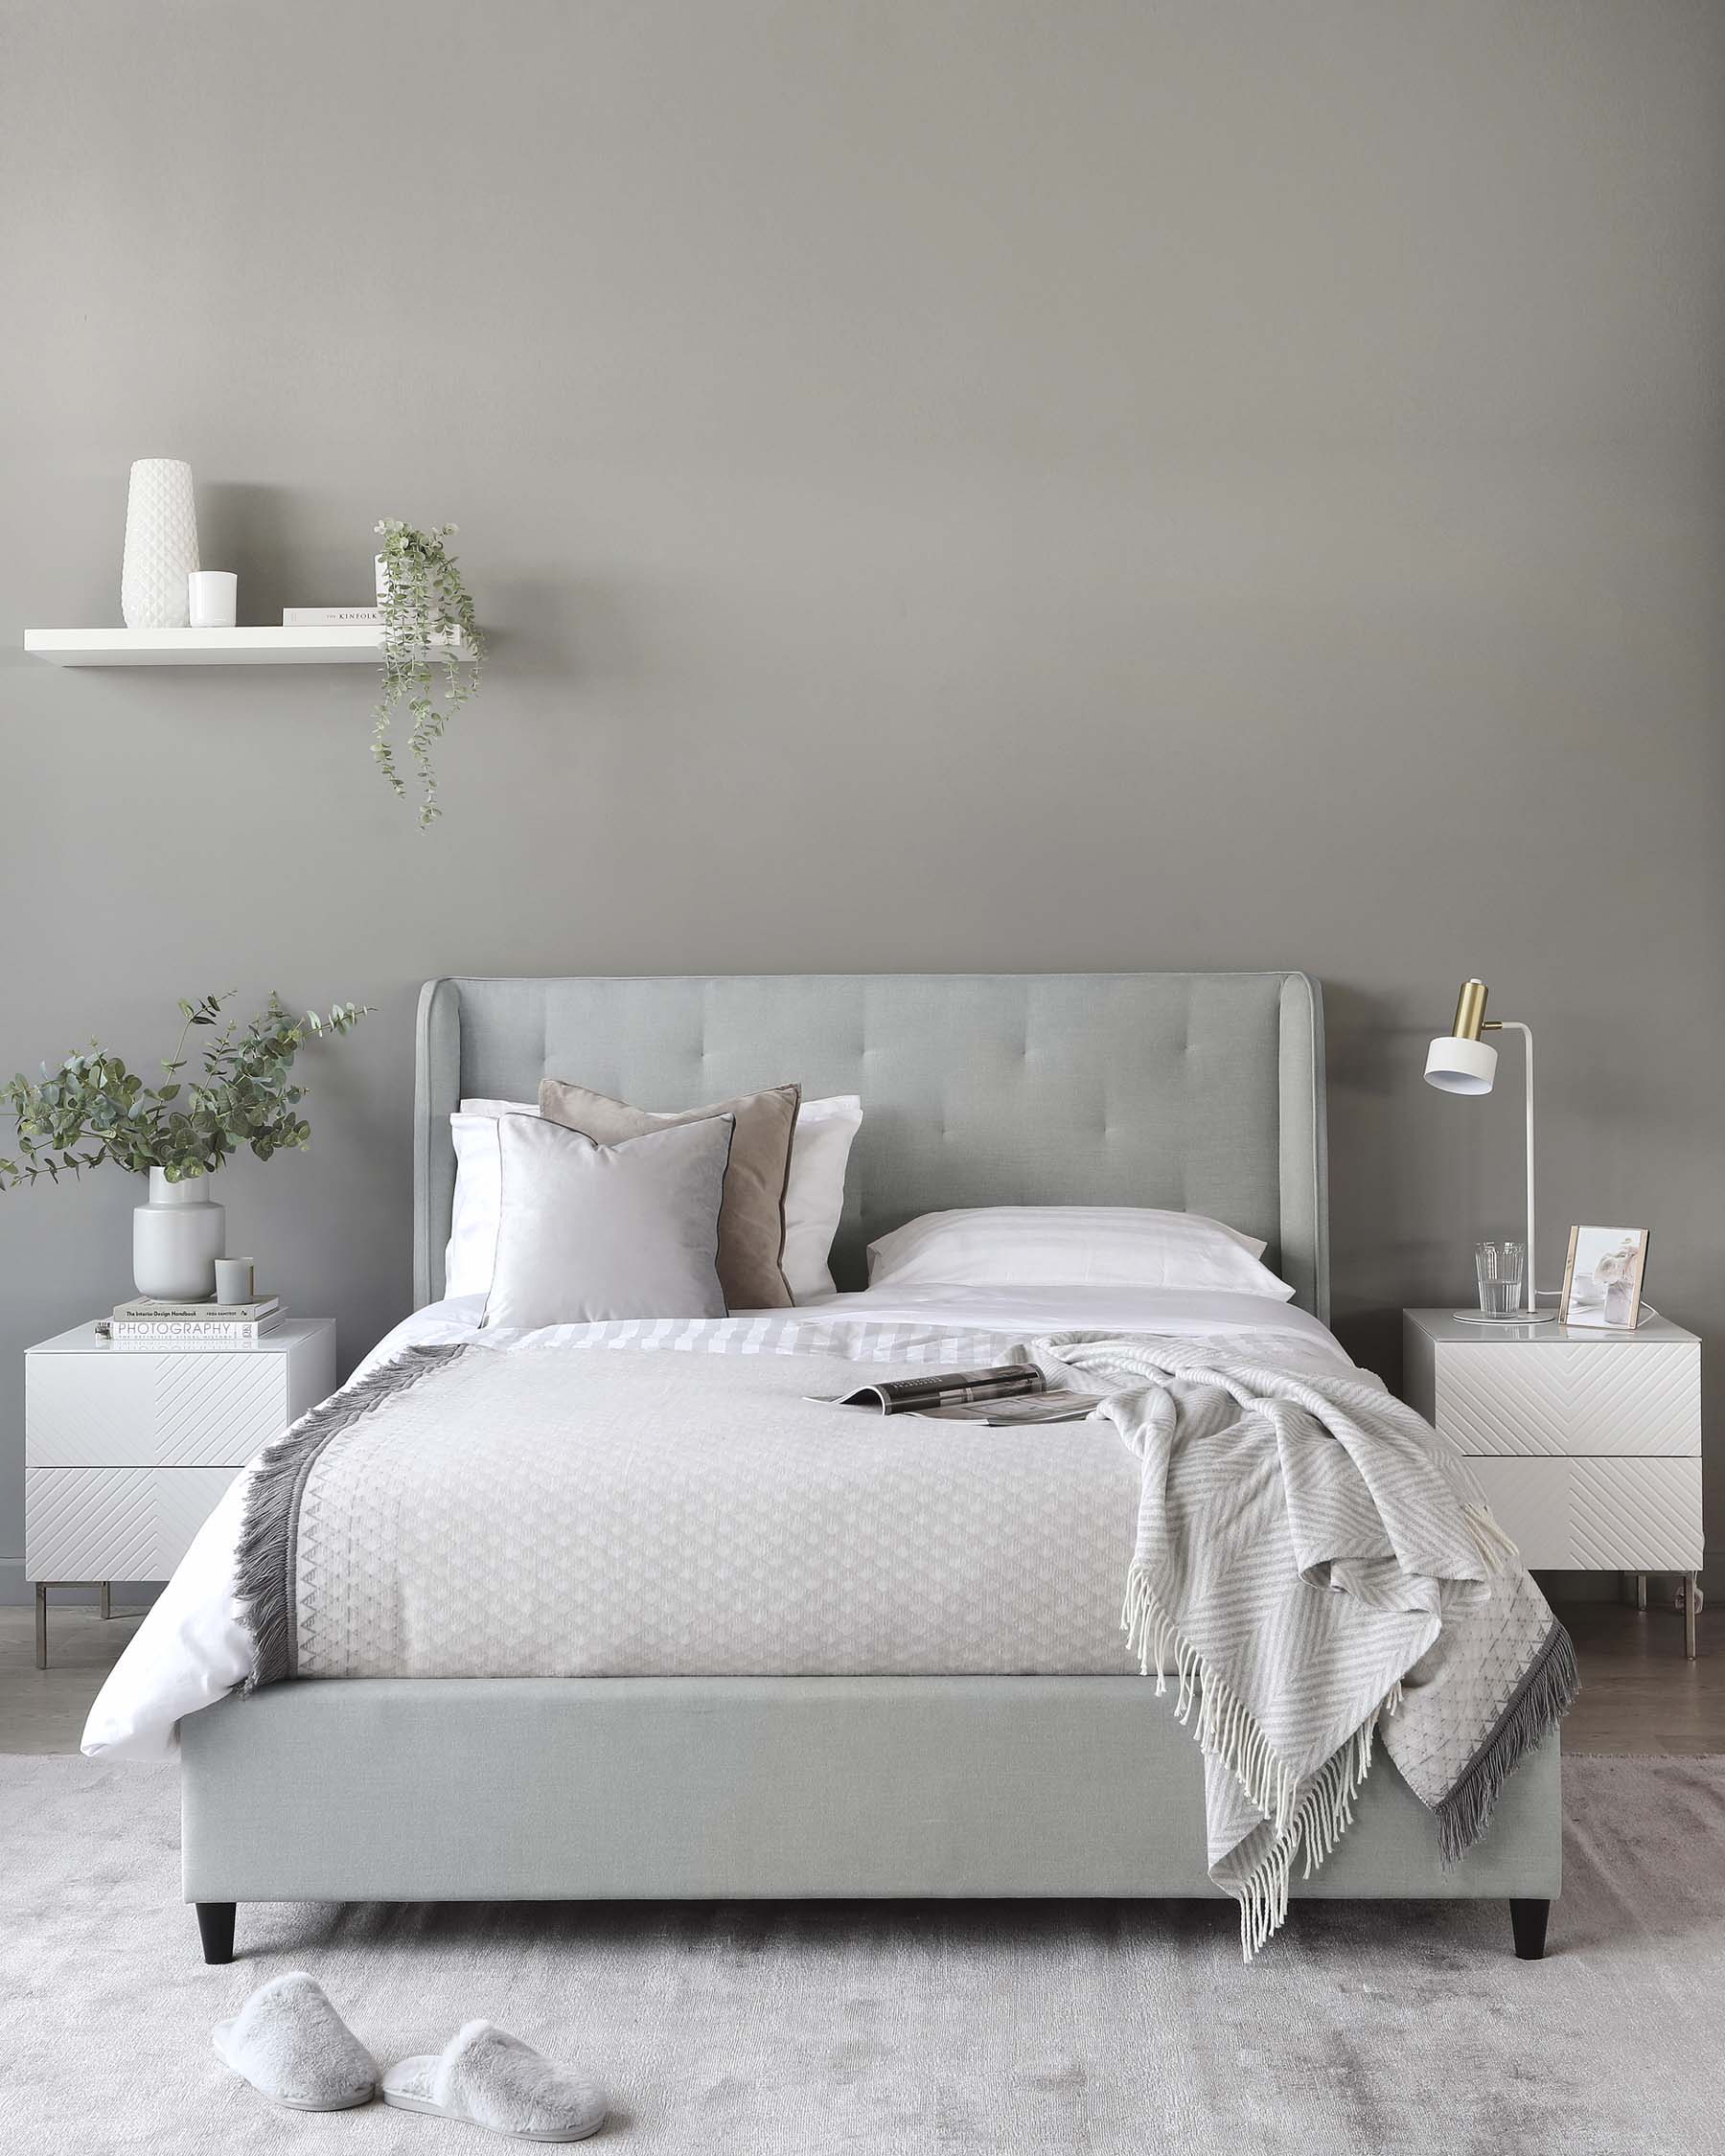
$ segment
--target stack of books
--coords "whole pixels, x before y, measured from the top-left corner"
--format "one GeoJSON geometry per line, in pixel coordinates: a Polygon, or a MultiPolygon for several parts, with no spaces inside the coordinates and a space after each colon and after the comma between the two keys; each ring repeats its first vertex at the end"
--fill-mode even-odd
{"type": "Polygon", "coordinates": [[[251,1346],[277,1327],[288,1313],[276,1296],[264,1296],[242,1304],[219,1305],[212,1301],[172,1301],[142,1296],[116,1306],[110,1319],[104,1322],[107,1338],[114,1347],[162,1347],[251,1346]]]}
{"type": "Polygon", "coordinates": [[[352,607],[327,606],[283,607],[283,627],[379,627],[380,616],[377,607],[360,605],[352,607]]]}

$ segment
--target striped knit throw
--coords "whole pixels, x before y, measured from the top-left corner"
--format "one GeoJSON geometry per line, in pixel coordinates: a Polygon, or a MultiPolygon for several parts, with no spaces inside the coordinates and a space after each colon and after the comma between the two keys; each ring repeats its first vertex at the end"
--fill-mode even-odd
{"type": "Polygon", "coordinates": [[[1249,1960],[1284,1920],[1294,1863],[1309,1877],[1346,1830],[1379,1737],[1415,1795],[1436,1816],[1445,1861],[1458,1861],[1484,1829],[1502,1783],[1567,1709],[1578,1686],[1572,1645],[1490,1513],[1460,1452],[1365,1374],[1301,1375],[1224,1357],[1203,1342],[1072,1336],[1038,1341],[1029,1352],[1054,1382],[1103,1394],[1099,1409],[1141,1460],[1140,1511],[1121,1621],[1160,1694],[1173,1680],[1178,1716],[1191,1728],[1205,1758],[1209,1875],[1240,1903],[1242,1949],[1249,1960]]]}

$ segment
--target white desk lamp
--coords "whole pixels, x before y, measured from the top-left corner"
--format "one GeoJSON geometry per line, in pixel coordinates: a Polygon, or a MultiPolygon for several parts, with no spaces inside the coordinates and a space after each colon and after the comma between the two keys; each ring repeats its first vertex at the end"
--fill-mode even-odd
{"type": "MultiPolygon", "coordinates": [[[[1525,1046],[1526,1112],[1527,1229],[1525,1270],[1525,1308],[1514,1315],[1513,1321],[1523,1323],[1554,1319],[1556,1312],[1538,1310],[1535,1283],[1535,1185],[1533,1094],[1533,1043],[1530,1026],[1518,1021],[1489,1021],[1484,1016],[1488,992],[1485,982],[1470,977],[1460,988],[1452,1034],[1432,1041],[1425,1067],[1426,1081],[1442,1091],[1464,1095],[1484,1095],[1493,1089],[1498,1057],[1496,1048],[1480,1038],[1484,1031],[1514,1030],[1523,1036],[1525,1046]]],[[[1457,1313],[1475,1321],[1490,1321],[1474,1313],[1457,1313]]]]}

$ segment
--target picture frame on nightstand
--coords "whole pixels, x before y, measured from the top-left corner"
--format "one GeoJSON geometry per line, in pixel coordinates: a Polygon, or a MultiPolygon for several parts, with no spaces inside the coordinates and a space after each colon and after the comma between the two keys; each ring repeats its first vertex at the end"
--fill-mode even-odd
{"type": "Polygon", "coordinates": [[[1648,1229],[1578,1225],[1572,1227],[1559,1306],[1559,1319],[1564,1325],[1613,1331],[1635,1331],[1641,1320],[1643,1285],[1649,1237],[1648,1229]]]}

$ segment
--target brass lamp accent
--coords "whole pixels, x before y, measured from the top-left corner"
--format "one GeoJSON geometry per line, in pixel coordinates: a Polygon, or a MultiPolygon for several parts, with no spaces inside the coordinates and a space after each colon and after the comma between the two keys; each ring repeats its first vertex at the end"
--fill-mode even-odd
{"type": "MultiPolygon", "coordinates": [[[[1426,1081],[1442,1091],[1476,1097],[1493,1090],[1498,1058],[1497,1048],[1482,1040],[1483,1033],[1512,1029],[1522,1035],[1525,1045],[1526,1102],[1527,1230],[1524,1310],[1516,1314],[1519,1322],[1553,1317],[1555,1313],[1538,1311],[1535,1282],[1535,1203],[1532,1034],[1523,1021],[1486,1019],[1488,990],[1484,981],[1472,976],[1462,983],[1458,998],[1452,1034],[1431,1042],[1425,1068],[1426,1081]]],[[[1473,1320],[1475,1313],[1457,1313],[1473,1320]]]]}
{"type": "MultiPolygon", "coordinates": [[[[1487,1022],[1484,1017],[1488,994],[1487,985],[1480,979],[1470,978],[1462,984],[1458,999],[1452,1037],[1476,1042],[1487,1022]]],[[[1491,1021],[1493,1030],[1501,1029],[1495,1021],[1491,1021]]]]}

